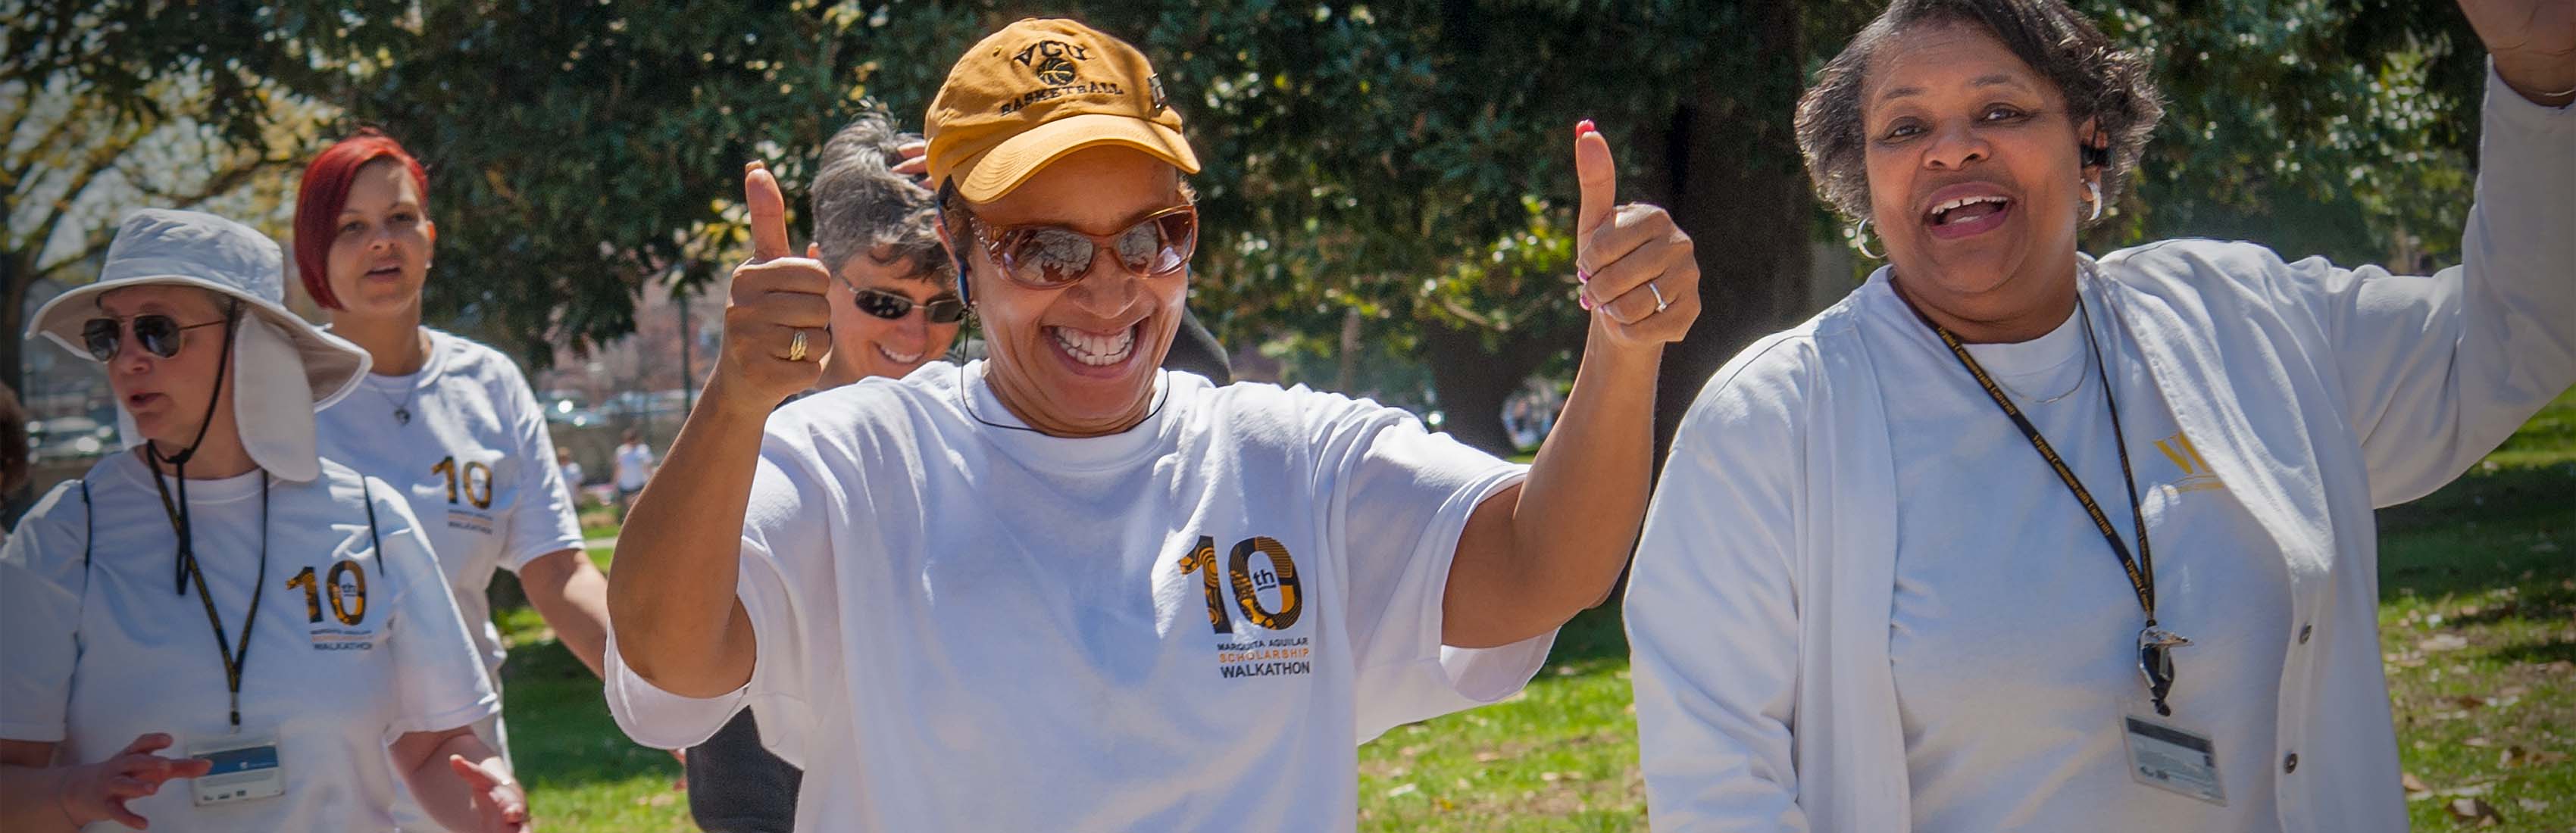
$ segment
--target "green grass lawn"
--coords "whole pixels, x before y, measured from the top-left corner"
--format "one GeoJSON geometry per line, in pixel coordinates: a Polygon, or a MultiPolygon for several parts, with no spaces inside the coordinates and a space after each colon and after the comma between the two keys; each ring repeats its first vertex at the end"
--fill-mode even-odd
{"type": "MultiPolygon", "coordinates": [[[[2382,641],[2406,774],[2410,813],[2417,830],[2467,829],[2491,812],[2506,830],[2576,831],[2576,638],[2576,391],[2539,415],[2483,464],[2433,496],[2381,513],[2382,641]]],[[[1645,829],[1624,639],[1613,607],[1581,615],[1561,633],[1553,657],[1525,692],[1497,705],[1394,730],[1360,749],[1361,829],[1371,831],[1620,831],[1645,829]]],[[[504,674],[514,753],[539,818],[549,831],[689,831],[684,796],[671,790],[679,768],[667,755],[628,743],[609,721],[595,681],[524,608],[496,614],[519,644],[504,674]]]]}

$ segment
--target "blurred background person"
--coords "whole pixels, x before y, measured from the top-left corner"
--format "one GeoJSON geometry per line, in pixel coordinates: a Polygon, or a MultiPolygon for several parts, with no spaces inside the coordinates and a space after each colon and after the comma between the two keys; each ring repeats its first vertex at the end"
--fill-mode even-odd
{"type": "Polygon", "coordinates": [[[559,446],[555,450],[556,463],[561,472],[562,482],[572,506],[577,514],[582,505],[583,485],[585,477],[583,469],[579,462],[574,459],[569,447],[559,446]]]}
{"type": "MultiPolygon", "coordinates": [[[[437,228],[429,213],[426,172],[409,151],[391,137],[365,129],[325,149],[310,162],[300,183],[294,222],[297,270],[309,295],[329,313],[331,333],[367,349],[373,366],[354,392],[317,417],[322,456],[394,484],[405,496],[438,558],[496,691],[505,652],[486,592],[497,570],[513,570],[529,601],[569,651],[597,673],[606,631],[605,578],[586,556],[573,506],[542,411],[516,363],[490,347],[422,324],[422,294],[434,259],[437,228]]],[[[485,742],[507,754],[507,735],[500,714],[475,726],[485,742]]],[[[425,819],[407,805],[401,816],[405,829],[425,828],[425,819]]]]}
{"type": "Polygon", "coordinates": [[[649,480],[656,466],[655,456],[639,429],[629,428],[623,431],[620,444],[613,451],[614,481],[618,516],[621,524],[635,497],[649,480]]]}
{"type": "Polygon", "coordinates": [[[103,457],[82,479],[54,487],[0,552],[0,632],[7,634],[7,673],[0,676],[0,820],[9,831],[54,831],[89,825],[192,831],[381,830],[393,824],[399,782],[420,798],[436,823],[452,831],[522,830],[526,801],[502,755],[470,728],[501,708],[424,535],[397,487],[317,456],[314,412],[349,394],[370,361],[361,349],[312,327],[284,307],[279,247],[253,229],[210,214],[145,209],[128,217],[109,247],[99,280],[55,297],[37,312],[29,331],[103,364],[132,450],[103,457]]]}

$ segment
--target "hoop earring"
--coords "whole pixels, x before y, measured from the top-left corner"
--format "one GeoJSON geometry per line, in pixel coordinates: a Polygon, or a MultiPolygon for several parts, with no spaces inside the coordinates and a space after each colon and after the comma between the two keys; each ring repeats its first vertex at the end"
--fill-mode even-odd
{"type": "Polygon", "coordinates": [[[1851,230],[1852,245],[1860,254],[1867,258],[1883,260],[1886,256],[1881,252],[1873,252],[1867,247],[1865,237],[1870,220],[1863,218],[1851,230]]]}
{"type": "Polygon", "coordinates": [[[2099,184],[2094,181],[2088,180],[2084,183],[2091,202],[2091,210],[2087,222],[2098,221],[2103,214],[2103,199],[2099,184]]]}

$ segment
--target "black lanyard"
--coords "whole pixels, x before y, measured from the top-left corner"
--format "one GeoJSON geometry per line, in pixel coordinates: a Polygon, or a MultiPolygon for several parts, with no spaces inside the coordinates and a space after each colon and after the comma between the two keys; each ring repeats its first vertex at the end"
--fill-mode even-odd
{"type": "Polygon", "coordinates": [[[193,549],[192,525],[185,493],[186,481],[183,473],[179,479],[178,496],[174,499],[155,465],[155,484],[177,539],[177,594],[184,595],[191,581],[200,598],[225,669],[230,700],[230,723],[235,732],[241,728],[240,694],[257,612],[264,593],[268,563],[269,475],[262,469],[261,536],[260,559],[253,592],[236,648],[228,639],[193,549]]]}
{"type": "Polygon", "coordinates": [[[2107,366],[2090,322],[2089,309],[2079,294],[2076,305],[2108,409],[2138,545],[2135,558],[2103,510],[2070,467],[1950,330],[1938,324],[1907,300],[1907,305],[1939,338],[1992,401],[2008,417],[2087,513],[2119,562],[2144,613],[2146,629],[2141,634],[2141,653],[2154,649],[2157,655],[2141,662],[2166,664],[2161,685],[2155,672],[2149,672],[2150,695],[2159,714],[2169,715],[2170,661],[2162,650],[2189,642],[2159,629],[2151,548],[2115,397],[2107,373],[2107,366]]]}

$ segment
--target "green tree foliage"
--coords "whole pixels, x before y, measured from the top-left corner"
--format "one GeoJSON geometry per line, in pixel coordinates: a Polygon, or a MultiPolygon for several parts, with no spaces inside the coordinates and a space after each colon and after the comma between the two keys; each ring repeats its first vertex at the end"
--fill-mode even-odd
{"type": "MultiPolygon", "coordinates": [[[[434,168],[430,210],[443,230],[430,314],[479,322],[478,331],[541,363],[557,343],[629,333],[637,290],[646,280],[709,281],[739,257],[738,170],[746,159],[769,159],[796,202],[812,150],[869,94],[914,124],[956,54],[1025,10],[1075,15],[1143,47],[1186,112],[1206,170],[1198,179],[1207,228],[1191,302],[1231,342],[1291,334],[1285,353],[1337,357],[1355,337],[1369,356],[1418,360],[1463,438],[1499,448],[1498,403],[1526,374],[1579,345],[1585,318],[1570,300],[1571,124],[1595,118],[1620,157],[1624,198],[1666,205],[1698,244],[1709,309],[1690,339],[1668,353],[1659,427],[1667,431],[1704,380],[1733,349],[1821,304],[1807,293],[1808,241],[1832,238],[1833,223],[1815,208],[1789,136],[1789,109],[1806,77],[1878,8],[1858,2],[1493,0],[1387,3],[1064,2],[1041,9],[987,2],[691,4],[454,0],[173,4],[114,0],[33,5],[5,31],[26,72],[70,72],[118,106],[148,107],[141,84],[180,71],[214,86],[207,118],[244,146],[259,146],[272,99],[247,93],[274,84],[403,138],[434,168]]],[[[2116,38],[2152,52],[2174,108],[2120,222],[2088,242],[2095,249],[2176,233],[2244,237],[2351,261],[2441,251],[2457,241],[2482,55],[2450,4],[2379,0],[2083,0],[2116,38]]]]}
{"type": "Polygon", "coordinates": [[[2225,3],[2161,0],[2149,3],[2085,3],[2112,37],[2151,56],[2170,104],[2167,122],[2153,139],[2126,222],[2095,242],[2118,244],[2182,235],[2247,238],[2272,245],[2292,259],[2318,253],[2344,263],[2386,262],[2399,269],[2456,261],[2459,232],[2470,204],[2478,106],[2485,77],[2483,49],[2457,8],[2447,2],[2278,2],[2258,0],[2225,3]]]}
{"type": "Polygon", "coordinates": [[[0,4],[0,118],[9,138],[0,155],[0,305],[0,384],[25,392],[26,343],[19,338],[42,286],[86,282],[110,242],[114,223],[125,210],[140,206],[204,207],[240,215],[259,215],[278,204],[277,187],[292,160],[274,150],[313,114],[311,105],[279,100],[279,88],[180,46],[184,43],[214,45],[219,39],[188,37],[158,18],[129,19],[88,4],[0,4]]]}

